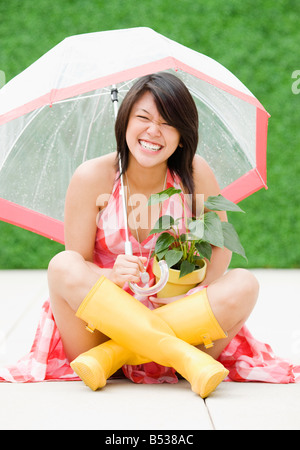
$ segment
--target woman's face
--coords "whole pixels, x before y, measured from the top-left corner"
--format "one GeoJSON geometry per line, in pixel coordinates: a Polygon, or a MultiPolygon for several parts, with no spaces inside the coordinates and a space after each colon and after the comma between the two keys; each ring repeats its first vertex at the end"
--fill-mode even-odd
{"type": "Polygon", "coordinates": [[[126,134],[126,141],[131,155],[144,167],[152,167],[166,161],[174,153],[178,146],[180,141],[180,135],[177,129],[167,124],[158,112],[153,96],[150,92],[146,92],[134,105],[130,114],[126,134]]]}

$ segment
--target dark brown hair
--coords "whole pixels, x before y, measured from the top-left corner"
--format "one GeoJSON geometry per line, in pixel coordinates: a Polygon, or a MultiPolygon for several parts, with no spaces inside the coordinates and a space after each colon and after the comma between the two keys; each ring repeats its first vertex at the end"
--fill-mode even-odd
{"type": "Polygon", "coordinates": [[[122,166],[122,173],[126,172],[128,165],[129,151],[126,140],[126,132],[130,114],[133,106],[140,98],[144,93],[149,92],[152,94],[157,108],[162,118],[170,125],[176,128],[180,134],[180,145],[167,161],[168,168],[174,173],[178,175],[187,191],[192,194],[194,192],[193,171],[192,162],[197,149],[198,139],[198,113],[193,99],[189,91],[183,82],[179,78],[172,74],[167,72],[162,72],[142,77],[134,84],[125,97],[120,107],[116,121],[115,130],[117,145],[117,154],[121,156],[122,166]]]}

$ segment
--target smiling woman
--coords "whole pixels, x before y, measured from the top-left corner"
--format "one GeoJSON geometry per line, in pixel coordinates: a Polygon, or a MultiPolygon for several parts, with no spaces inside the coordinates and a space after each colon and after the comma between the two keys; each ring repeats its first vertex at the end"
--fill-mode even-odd
{"type": "MultiPolygon", "coordinates": [[[[116,120],[117,156],[121,156],[122,169],[130,195],[125,199],[133,217],[130,240],[133,245],[133,254],[124,254],[124,224],[127,220],[120,207],[121,194],[119,174],[114,154],[92,160],[79,167],[71,181],[67,194],[65,211],[66,251],[56,256],[49,264],[49,288],[53,313],[58,327],[66,354],[74,371],[94,390],[105,382],[107,375],[102,375],[94,383],[89,375],[94,367],[99,376],[99,361],[93,359],[92,367],[86,364],[91,358],[83,352],[91,350],[93,354],[98,351],[96,345],[105,343],[109,336],[127,344],[136,355],[141,355],[158,364],[161,380],[174,380],[174,369],[189,380],[194,391],[205,397],[222,381],[228,372],[224,367],[208,354],[199,350],[177,337],[165,321],[149,312],[154,307],[147,297],[140,299],[143,305],[132,296],[129,283],[139,283],[145,270],[151,287],[154,283],[151,254],[158,236],[148,236],[153,224],[148,223],[145,229],[141,228],[136,212],[132,207],[132,195],[139,194],[147,200],[151,195],[171,186],[182,186],[186,193],[204,193],[205,197],[219,192],[219,187],[212,172],[202,158],[195,157],[198,139],[198,119],[196,106],[189,91],[180,79],[169,73],[160,73],[142,77],[131,89],[123,101],[116,120]],[[94,293],[100,302],[100,314],[96,313],[96,317],[102,317],[101,322],[90,320],[90,305],[94,304],[94,293]],[[95,208],[99,194],[111,193],[107,203],[100,211],[95,208]],[[115,216],[119,217],[120,228],[111,230],[110,225],[115,216]],[[84,322],[88,322],[88,329],[96,332],[91,335],[85,333],[84,322]],[[132,332],[138,339],[130,337],[132,332]],[[95,225],[95,216],[99,219],[95,225]],[[197,181],[193,176],[194,170],[197,181]]],[[[208,272],[210,281],[214,280],[224,273],[230,261],[230,252],[217,252],[208,272]]],[[[181,214],[182,202],[171,199],[169,207],[181,214]]],[[[164,211],[157,209],[155,220],[164,211]]],[[[145,214],[153,207],[145,204],[145,214]]],[[[128,358],[121,351],[125,363],[128,358]]],[[[203,343],[199,335],[198,344],[203,343]]],[[[148,375],[145,367],[145,381],[148,375]]],[[[139,358],[133,357],[134,364],[139,358]]],[[[170,302],[178,299],[174,297],[170,302]]]]}
{"type": "MultiPolygon", "coordinates": [[[[174,304],[176,322],[182,319],[188,310],[206,323],[200,326],[197,319],[197,328],[214,326],[211,321],[220,324],[215,338],[219,340],[214,349],[202,351],[175,336],[168,323],[141,306],[153,307],[148,297],[140,299],[142,305],[133,298],[130,289],[130,282],[138,283],[141,279],[141,273],[147,271],[150,286],[154,283],[151,256],[157,236],[149,236],[151,227],[142,229],[131,200],[134,194],[143,195],[146,200],[153,194],[170,187],[182,187],[185,193],[203,194],[205,199],[220,192],[220,188],[212,171],[201,157],[195,156],[198,139],[198,119],[196,106],[188,90],[182,81],[170,73],[160,73],[142,77],[130,90],[120,107],[116,122],[117,154],[121,160],[129,195],[126,200],[133,217],[130,239],[133,246],[133,255],[123,254],[124,242],[123,223],[128,219],[121,213],[120,202],[121,194],[118,170],[111,155],[86,163],[77,170],[70,184],[66,201],[66,251],[54,258],[49,265],[49,287],[53,312],[66,353],[75,372],[93,389],[103,386],[109,373],[114,371],[114,364],[127,363],[125,373],[132,379],[130,366],[141,362],[140,355],[158,364],[163,374],[156,379],[151,375],[151,380],[172,382],[176,370],[189,380],[193,390],[203,397],[209,395],[226,376],[227,370],[215,360],[240,329],[255,304],[258,288],[255,278],[245,271],[223,275],[229,265],[231,252],[225,249],[215,248],[207,270],[206,284],[211,284],[209,300],[205,302],[206,312],[201,311],[197,306],[189,307],[190,301],[188,296],[182,312],[176,305],[177,297],[168,299],[168,303],[174,304]],[[122,350],[107,373],[103,373],[103,353],[110,354],[112,343],[107,344],[109,348],[95,347],[96,343],[106,345],[107,336],[125,344],[135,353],[130,355],[122,350]],[[95,206],[99,193],[111,192],[107,205],[100,212],[96,228],[94,218],[96,214],[95,206]],[[110,223],[116,215],[121,219],[119,230],[110,230],[110,223]],[[88,329],[96,332],[90,336],[84,333],[84,322],[88,322],[88,329]],[[229,332],[220,332],[222,326],[229,332]]],[[[200,307],[208,290],[204,284],[199,284],[195,304],[200,307]]],[[[181,216],[181,202],[172,198],[168,206],[181,216]]],[[[193,344],[198,345],[204,342],[200,332],[193,344]]],[[[191,328],[191,322],[189,318],[182,326],[191,328]]],[[[226,213],[219,212],[221,220],[226,220],[226,213]]],[[[144,382],[149,378],[145,365],[144,382]]],[[[166,211],[157,210],[157,216],[166,211]]]]}
{"type": "MultiPolygon", "coordinates": [[[[55,347],[55,357],[49,348],[46,364],[53,359],[66,360],[65,373],[70,373],[70,366],[92,390],[105,385],[107,378],[122,366],[126,376],[132,380],[147,383],[176,382],[176,371],[189,381],[193,390],[202,397],[209,395],[228,374],[228,370],[216,359],[240,330],[255,305],[258,292],[258,282],[248,271],[234,270],[225,275],[232,254],[229,250],[215,247],[207,267],[206,279],[196,287],[196,291],[179,300],[176,296],[167,299],[168,305],[160,307],[157,315],[150,311],[154,306],[149,298],[135,298],[129,284],[140,282],[142,273],[147,272],[150,286],[154,284],[151,257],[158,235],[148,235],[153,225],[148,223],[143,230],[135,209],[131,208],[133,228],[129,228],[133,254],[124,254],[124,228],[127,218],[122,212],[123,195],[116,159],[121,154],[122,168],[130,194],[127,198],[127,209],[132,205],[130,198],[137,193],[146,199],[165,188],[182,189],[184,193],[202,194],[205,201],[209,196],[219,194],[220,189],[213,172],[203,158],[195,154],[198,140],[198,119],[196,106],[187,88],[179,78],[169,73],[159,73],[142,77],[131,89],[121,104],[116,124],[117,152],[87,161],[75,171],[67,192],[65,210],[65,237],[66,249],[51,260],[48,271],[50,302],[46,309],[53,312],[54,320],[53,325],[59,337],[55,347]],[[213,348],[196,347],[207,341],[207,333],[217,342],[213,348]],[[106,194],[106,202],[99,204],[99,197],[106,194]],[[116,218],[119,226],[115,228],[116,218]]],[[[156,209],[153,217],[173,211],[175,220],[182,216],[182,201],[175,196],[161,209],[156,209]]],[[[44,333],[42,329],[36,340],[37,349],[44,333]]],[[[226,213],[219,211],[220,220],[226,221],[226,213]]]]}

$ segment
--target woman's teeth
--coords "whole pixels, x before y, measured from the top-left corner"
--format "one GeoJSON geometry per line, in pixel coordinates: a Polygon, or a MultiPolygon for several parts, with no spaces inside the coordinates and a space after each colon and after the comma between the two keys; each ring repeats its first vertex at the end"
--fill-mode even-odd
{"type": "Polygon", "coordinates": [[[144,141],[140,140],[139,142],[142,147],[147,150],[149,150],[155,152],[161,149],[162,147],[162,146],[151,143],[144,141]]]}

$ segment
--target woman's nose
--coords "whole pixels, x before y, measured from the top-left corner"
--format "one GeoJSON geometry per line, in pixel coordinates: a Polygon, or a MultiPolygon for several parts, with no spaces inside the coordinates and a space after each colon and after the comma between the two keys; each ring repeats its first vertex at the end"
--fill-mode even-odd
{"type": "Polygon", "coordinates": [[[151,121],[148,127],[148,131],[147,129],[149,135],[154,136],[160,135],[161,131],[160,126],[161,125],[155,122],[151,121]]]}

